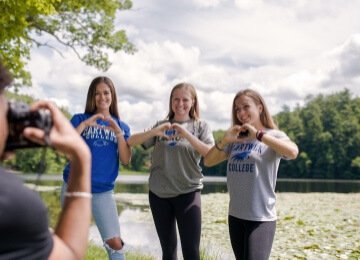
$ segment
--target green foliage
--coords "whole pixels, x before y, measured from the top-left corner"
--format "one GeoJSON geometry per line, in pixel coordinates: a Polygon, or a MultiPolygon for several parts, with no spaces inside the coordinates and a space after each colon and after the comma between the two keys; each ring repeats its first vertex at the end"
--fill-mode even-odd
{"type": "Polygon", "coordinates": [[[87,260],[94,260],[103,259],[107,259],[107,254],[104,248],[100,247],[90,243],[87,249],[87,251],[84,259],[87,260]]]}
{"type": "Polygon", "coordinates": [[[107,70],[111,64],[108,56],[109,50],[116,52],[122,50],[128,53],[134,53],[135,47],[128,40],[124,30],[117,30],[114,25],[115,17],[118,11],[129,9],[133,6],[131,0],[37,0],[15,1],[4,0],[0,2],[1,13],[0,20],[0,58],[17,80],[17,86],[26,85],[31,85],[31,76],[25,67],[30,58],[30,51],[32,47],[40,47],[45,46],[54,49],[60,53],[62,48],[69,48],[74,51],[78,58],[86,64],[102,70],[107,70]]]}
{"type": "Polygon", "coordinates": [[[298,144],[300,152],[298,158],[294,161],[289,161],[283,160],[280,164],[279,177],[317,178],[340,179],[351,179],[360,178],[360,165],[359,161],[360,153],[360,98],[353,98],[346,88],[344,91],[327,96],[319,95],[316,97],[309,97],[304,108],[296,108],[293,112],[287,111],[282,112],[275,116],[280,128],[284,131],[298,144]]]}
{"type": "Polygon", "coordinates": [[[43,201],[47,207],[49,219],[49,226],[53,229],[55,229],[59,215],[60,215],[61,208],[60,201],[60,196],[59,192],[40,192],[39,194],[43,201]]]}
{"type": "Polygon", "coordinates": [[[137,171],[149,171],[150,161],[150,150],[146,150],[144,149],[140,146],[136,146],[132,148],[132,156],[130,166],[130,170],[137,171]]]}

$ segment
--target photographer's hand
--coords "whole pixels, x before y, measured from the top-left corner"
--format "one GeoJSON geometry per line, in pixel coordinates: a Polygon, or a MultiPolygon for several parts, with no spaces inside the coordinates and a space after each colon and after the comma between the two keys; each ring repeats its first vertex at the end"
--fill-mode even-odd
{"type": "MultiPolygon", "coordinates": [[[[46,101],[40,101],[35,103],[31,106],[31,110],[48,109],[52,115],[53,125],[49,135],[50,139],[51,146],[68,156],[72,156],[80,150],[85,153],[88,149],[87,145],[83,141],[72,126],[69,121],[62,113],[53,103],[46,101]]],[[[45,133],[42,129],[30,127],[24,128],[24,136],[34,142],[44,145],[45,143],[45,133]]]]}
{"type": "MultiPolygon", "coordinates": [[[[88,231],[91,219],[91,193],[90,182],[91,156],[89,148],[77,132],[72,126],[69,121],[53,103],[45,101],[41,101],[34,104],[31,109],[35,110],[42,109],[48,109],[52,115],[53,125],[49,136],[52,146],[66,155],[71,162],[71,166],[68,183],[68,192],[75,194],[90,194],[86,197],[77,196],[66,198],[63,209],[61,213],[55,230],[54,241],[54,245],[49,259],[83,259],[86,250],[88,238],[88,231]]],[[[28,127],[24,129],[24,136],[35,142],[44,144],[45,132],[39,128],[28,127]]]]}

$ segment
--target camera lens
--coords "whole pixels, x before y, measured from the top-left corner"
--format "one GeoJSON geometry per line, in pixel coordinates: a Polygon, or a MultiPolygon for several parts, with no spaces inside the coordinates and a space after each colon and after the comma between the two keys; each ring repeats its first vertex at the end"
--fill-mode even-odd
{"type": "Polygon", "coordinates": [[[26,127],[33,127],[38,128],[44,130],[47,135],[50,131],[52,126],[52,120],[50,111],[44,110],[30,111],[29,107],[27,104],[20,102],[10,101],[8,110],[7,117],[9,128],[9,133],[6,145],[6,150],[12,150],[16,149],[25,148],[38,147],[42,145],[34,143],[24,137],[22,133],[26,127]]]}

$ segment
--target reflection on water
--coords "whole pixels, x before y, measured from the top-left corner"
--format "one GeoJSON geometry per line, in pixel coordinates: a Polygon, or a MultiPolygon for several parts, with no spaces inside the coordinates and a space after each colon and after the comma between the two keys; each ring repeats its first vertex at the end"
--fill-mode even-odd
{"type": "MultiPolygon", "coordinates": [[[[155,227],[152,221],[147,221],[146,212],[140,210],[135,208],[124,208],[120,213],[119,219],[122,239],[123,238],[126,245],[126,250],[137,252],[141,252],[142,254],[151,255],[157,257],[161,257],[161,251],[160,244],[156,232],[155,227]]],[[[95,244],[101,246],[102,244],[101,238],[97,228],[94,224],[90,229],[90,240],[95,244]]]]}

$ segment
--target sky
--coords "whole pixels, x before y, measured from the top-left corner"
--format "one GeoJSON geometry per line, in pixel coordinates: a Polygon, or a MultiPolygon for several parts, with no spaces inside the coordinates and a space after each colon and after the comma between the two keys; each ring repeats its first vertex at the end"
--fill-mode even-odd
{"type": "Polygon", "coordinates": [[[130,10],[118,12],[116,23],[117,28],[126,30],[128,38],[137,47],[137,52],[133,55],[120,52],[111,55],[110,60],[113,64],[107,72],[99,71],[80,62],[72,51],[68,49],[62,50],[62,55],[49,48],[32,49],[28,70],[32,73],[33,87],[21,90],[39,99],[50,99],[60,106],[66,107],[72,114],[84,112],[87,91],[92,78],[102,75],[110,77],[115,85],[118,97],[118,103],[121,119],[128,123],[133,133],[148,129],[157,121],[165,118],[169,108],[169,98],[172,87],[181,82],[188,82],[195,86],[199,100],[201,118],[209,123],[212,130],[227,129],[231,123],[231,106],[235,93],[245,88],[255,89],[262,94],[273,116],[286,106],[292,109],[306,104],[306,98],[320,94],[327,95],[337,93],[347,88],[356,97],[360,97],[360,0],[194,0],[180,1],[158,0],[133,0],[133,6],[130,10]]]}

